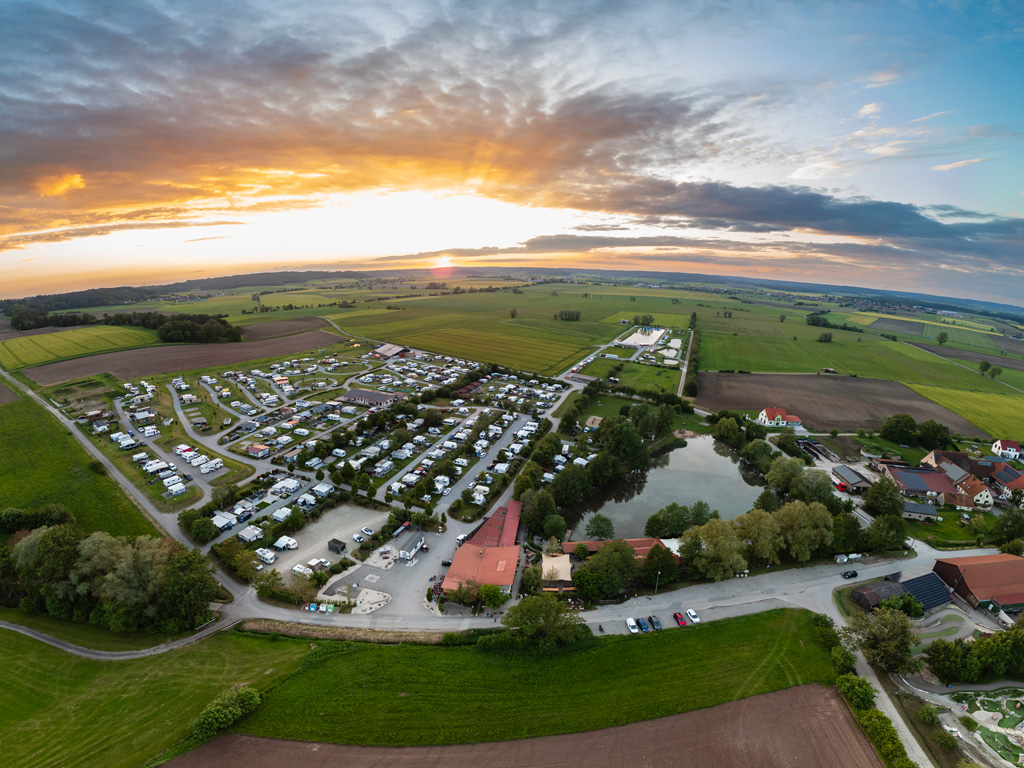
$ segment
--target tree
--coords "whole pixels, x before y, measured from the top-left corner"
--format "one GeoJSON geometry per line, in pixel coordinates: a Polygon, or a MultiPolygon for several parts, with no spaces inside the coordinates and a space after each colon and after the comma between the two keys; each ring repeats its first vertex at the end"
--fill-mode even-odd
{"type": "Polygon", "coordinates": [[[573,582],[585,600],[592,601],[616,594],[632,583],[637,574],[638,567],[633,548],[621,539],[614,539],[605,543],[584,563],[577,568],[573,575],[573,582]]]}
{"type": "Polygon", "coordinates": [[[518,310],[515,308],[510,308],[509,311],[509,316],[514,319],[518,316],[518,310]]]}
{"type": "Polygon", "coordinates": [[[561,515],[553,514],[545,518],[543,528],[545,537],[552,538],[560,540],[564,537],[566,529],[566,521],[561,515]]]}
{"type": "Polygon", "coordinates": [[[853,708],[859,710],[866,710],[872,707],[878,692],[867,679],[848,673],[839,676],[836,681],[837,687],[853,708]]]}
{"type": "Polygon", "coordinates": [[[923,607],[918,600],[908,593],[891,597],[881,601],[879,606],[901,611],[910,618],[920,618],[924,612],[923,607]]]}
{"type": "Polygon", "coordinates": [[[919,425],[918,440],[921,446],[930,451],[943,448],[949,443],[950,437],[949,428],[933,420],[929,420],[919,425]]]}
{"type": "Polygon", "coordinates": [[[489,608],[495,610],[501,607],[510,599],[510,595],[503,592],[499,586],[491,584],[481,584],[478,590],[478,598],[489,608]]]}
{"type": "Polygon", "coordinates": [[[935,735],[935,742],[943,751],[952,752],[957,750],[958,746],[956,738],[950,733],[944,730],[943,730],[935,735]]]}
{"type": "Polygon", "coordinates": [[[853,653],[842,645],[838,644],[832,648],[830,654],[833,665],[839,674],[855,673],[856,665],[856,658],[853,653]]]}
{"type": "Polygon", "coordinates": [[[732,418],[719,419],[715,426],[713,437],[735,448],[739,448],[743,443],[743,438],[742,433],[736,420],[732,418]]]}
{"type": "Polygon", "coordinates": [[[880,607],[871,613],[858,613],[850,618],[848,627],[841,630],[845,637],[864,653],[868,663],[879,667],[884,671],[897,674],[904,674],[917,671],[921,665],[914,659],[912,650],[916,640],[911,627],[910,619],[901,611],[880,607]]]}
{"type": "Polygon", "coordinates": [[[1011,541],[1015,539],[1024,539],[1024,510],[1017,506],[1011,506],[996,520],[996,529],[1001,540],[1006,541],[1011,541]]]}
{"type": "Polygon", "coordinates": [[[779,319],[780,323],[784,323],[786,320],[787,316],[784,314],[780,314],[779,319]]]}
{"type": "Polygon", "coordinates": [[[735,519],[739,537],[747,545],[747,556],[749,561],[753,562],[778,564],[779,560],[778,554],[784,543],[780,524],[771,513],[756,508],[750,512],[735,519]]]}
{"type": "Polygon", "coordinates": [[[216,538],[220,531],[214,524],[210,518],[203,516],[196,519],[190,526],[190,534],[192,539],[198,544],[203,545],[216,538]]]}
{"type": "Polygon", "coordinates": [[[949,339],[949,335],[946,331],[942,331],[937,335],[936,339],[939,345],[944,345],[949,339]]]}
{"type": "Polygon", "coordinates": [[[573,553],[577,560],[584,561],[589,557],[589,550],[586,544],[580,541],[577,545],[573,553]]]}
{"type": "Polygon", "coordinates": [[[663,585],[673,582],[677,579],[679,567],[675,557],[665,546],[657,544],[650,548],[639,569],[640,580],[646,585],[651,586],[663,585]]]}
{"type": "Polygon", "coordinates": [[[824,505],[817,503],[807,504],[801,501],[794,501],[786,504],[775,513],[785,545],[790,555],[797,561],[806,562],[817,551],[829,545],[832,540],[832,532],[833,518],[824,505]]]}
{"type": "Polygon", "coordinates": [[[979,373],[984,376],[988,371],[991,367],[991,362],[985,360],[979,361],[979,373]]]}
{"type": "Polygon", "coordinates": [[[770,467],[773,460],[774,448],[765,440],[758,438],[754,438],[744,446],[741,453],[742,457],[763,472],[767,471],[770,467]]]}
{"type": "Polygon", "coordinates": [[[551,493],[546,490],[528,491],[523,497],[522,518],[530,528],[538,532],[542,532],[544,520],[558,511],[551,493]]]}
{"type": "Polygon", "coordinates": [[[824,470],[806,469],[794,479],[790,486],[789,497],[809,503],[816,502],[829,506],[835,500],[834,487],[830,476],[824,470]]]}
{"type": "Polygon", "coordinates": [[[582,618],[554,595],[547,594],[527,597],[508,609],[501,622],[503,626],[531,640],[539,641],[547,640],[559,645],[572,642],[578,638],[580,628],[585,626],[582,618]]]}
{"type": "Polygon", "coordinates": [[[770,513],[778,510],[780,505],[778,497],[774,491],[770,488],[765,488],[758,497],[755,503],[755,508],[763,510],[770,513]]]}
{"type": "Polygon", "coordinates": [[[587,536],[591,539],[596,539],[601,540],[614,538],[614,525],[609,517],[599,514],[594,514],[588,522],[585,531],[587,536]]]}
{"type": "Polygon", "coordinates": [[[771,487],[781,494],[787,494],[792,483],[804,470],[804,464],[800,459],[783,457],[775,459],[766,475],[766,480],[771,487]]]}
{"type": "Polygon", "coordinates": [[[833,338],[833,334],[830,332],[822,332],[817,339],[818,342],[826,343],[831,342],[833,338]]]}
{"type": "Polygon", "coordinates": [[[521,587],[525,592],[534,593],[539,591],[542,585],[542,575],[540,566],[531,566],[524,569],[521,580],[521,587]]]}
{"type": "Polygon", "coordinates": [[[884,515],[875,518],[864,533],[864,543],[866,548],[875,551],[888,551],[904,548],[907,535],[907,526],[905,520],[901,517],[893,515],[884,515]]]}
{"type": "Polygon", "coordinates": [[[676,538],[682,535],[692,524],[691,510],[686,506],[673,502],[651,515],[645,523],[644,532],[645,536],[656,538],[676,538]]]}
{"type": "Polygon", "coordinates": [[[218,585],[213,575],[214,569],[209,560],[198,549],[183,549],[170,557],[164,569],[165,586],[163,592],[162,612],[166,621],[177,625],[173,631],[193,629],[206,620],[209,615],[209,603],[218,595],[218,585]]]}
{"type": "Polygon", "coordinates": [[[993,366],[988,369],[987,374],[990,379],[994,380],[1003,373],[1003,369],[997,366],[993,366]]]}
{"type": "Polygon", "coordinates": [[[939,714],[937,709],[929,704],[926,704],[917,710],[917,717],[926,724],[934,726],[939,725],[939,714]]]}
{"type": "Polygon", "coordinates": [[[717,581],[731,577],[746,568],[747,563],[742,553],[744,544],[737,535],[734,526],[727,522],[717,519],[713,519],[702,525],[688,530],[680,547],[682,560],[698,575],[717,581]]]}
{"type": "Polygon", "coordinates": [[[903,509],[903,499],[896,485],[889,478],[882,477],[879,481],[869,488],[864,494],[864,511],[873,517],[890,516],[901,516],[903,509]]]}
{"type": "Polygon", "coordinates": [[[589,492],[590,488],[585,469],[575,464],[568,464],[563,470],[558,473],[550,486],[550,492],[558,506],[564,508],[577,506],[585,500],[589,492]]]}
{"type": "Polygon", "coordinates": [[[608,484],[614,477],[618,467],[618,463],[608,450],[603,450],[589,462],[586,468],[587,479],[592,488],[600,488],[608,484]]]}
{"type": "Polygon", "coordinates": [[[913,445],[917,438],[917,426],[915,420],[909,414],[896,414],[886,419],[879,433],[880,437],[899,445],[913,445]]]}

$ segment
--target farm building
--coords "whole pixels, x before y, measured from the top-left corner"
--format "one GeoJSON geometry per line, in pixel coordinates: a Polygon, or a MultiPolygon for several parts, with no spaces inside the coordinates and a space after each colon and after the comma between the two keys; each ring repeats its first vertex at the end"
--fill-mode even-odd
{"type": "Polygon", "coordinates": [[[399,396],[392,393],[382,392],[373,390],[355,389],[351,389],[341,397],[341,401],[367,406],[380,406],[387,405],[398,399],[399,396]]]}
{"type": "Polygon", "coordinates": [[[933,570],[949,588],[975,608],[984,608],[994,612],[998,610],[1017,611],[1024,609],[1024,558],[1008,554],[981,555],[980,556],[940,559],[936,561],[933,570]]]}
{"type": "Polygon", "coordinates": [[[777,407],[770,407],[762,410],[755,421],[765,426],[782,427],[790,426],[793,427],[799,426],[803,423],[799,417],[792,414],[787,414],[785,409],[777,407]]]}
{"type": "Polygon", "coordinates": [[[484,547],[466,543],[457,550],[442,585],[445,594],[452,592],[467,582],[474,582],[479,585],[490,584],[499,586],[506,594],[510,593],[516,576],[520,555],[520,546],[500,547],[484,547]]]}
{"type": "Polygon", "coordinates": [[[900,516],[905,519],[920,521],[936,521],[938,517],[938,513],[934,506],[917,502],[905,501],[903,505],[903,510],[900,516]]]}
{"type": "Polygon", "coordinates": [[[859,493],[871,487],[871,483],[868,479],[852,468],[844,465],[838,465],[833,470],[833,474],[839,483],[845,485],[847,490],[852,493],[859,493]]]}
{"type": "Polygon", "coordinates": [[[851,600],[865,609],[870,611],[875,609],[884,600],[906,594],[907,590],[897,581],[883,581],[862,587],[854,588],[851,593],[851,600]]]}
{"type": "Polygon", "coordinates": [[[378,357],[384,359],[403,358],[411,352],[410,348],[396,344],[386,343],[374,350],[374,354],[378,357]]]}

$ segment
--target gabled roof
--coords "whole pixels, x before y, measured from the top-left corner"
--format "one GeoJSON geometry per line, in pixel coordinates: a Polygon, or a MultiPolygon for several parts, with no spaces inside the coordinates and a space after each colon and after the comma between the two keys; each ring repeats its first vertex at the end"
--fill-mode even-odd
{"type": "Polygon", "coordinates": [[[1019,442],[1002,439],[996,441],[994,447],[998,447],[997,450],[1020,450],[1020,446],[1019,442]]]}
{"type": "Polygon", "coordinates": [[[956,494],[956,489],[946,475],[929,469],[905,467],[890,467],[889,471],[896,483],[912,493],[924,493],[931,492],[956,494]]]}
{"type": "Polygon", "coordinates": [[[1024,476],[1016,470],[1005,464],[1003,468],[993,474],[992,477],[1004,486],[1011,489],[1024,489],[1024,476]]]}
{"type": "Polygon", "coordinates": [[[785,417],[786,413],[784,409],[775,407],[764,408],[765,418],[768,420],[775,420],[778,416],[785,417]]]}
{"type": "Polygon", "coordinates": [[[939,512],[931,505],[908,501],[905,501],[903,505],[903,509],[905,513],[924,515],[932,517],[937,517],[939,512]]]}
{"type": "Polygon", "coordinates": [[[957,569],[963,582],[977,600],[992,600],[1000,604],[1013,604],[1024,602],[1024,559],[1007,553],[969,557],[940,559],[936,561],[936,566],[943,564],[950,565],[957,569]]]}
{"type": "Polygon", "coordinates": [[[958,484],[970,476],[970,473],[959,467],[944,461],[939,464],[938,469],[944,473],[954,484],[958,484]]]}

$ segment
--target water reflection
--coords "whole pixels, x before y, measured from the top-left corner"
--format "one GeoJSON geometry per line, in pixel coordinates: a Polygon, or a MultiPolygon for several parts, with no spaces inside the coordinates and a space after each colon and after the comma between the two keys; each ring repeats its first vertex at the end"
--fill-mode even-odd
{"type": "Polygon", "coordinates": [[[575,539],[585,538],[584,529],[589,515],[599,512],[610,518],[615,526],[616,536],[629,538],[642,536],[647,517],[673,501],[688,505],[703,499],[725,519],[730,519],[749,511],[765,483],[759,472],[742,460],[735,450],[707,436],[689,440],[688,446],[654,457],[651,468],[622,475],[585,504],[565,517],[575,539]]]}

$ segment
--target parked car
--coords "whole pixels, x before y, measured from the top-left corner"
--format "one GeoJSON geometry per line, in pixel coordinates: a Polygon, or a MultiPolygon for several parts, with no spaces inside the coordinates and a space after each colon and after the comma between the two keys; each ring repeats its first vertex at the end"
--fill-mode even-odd
{"type": "Polygon", "coordinates": [[[694,624],[701,622],[700,618],[695,610],[691,609],[687,609],[686,614],[689,621],[694,624]]]}
{"type": "Polygon", "coordinates": [[[450,488],[444,488],[441,495],[448,496],[451,490],[450,488]]]}
{"type": "Polygon", "coordinates": [[[256,571],[261,571],[263,570],[263,566],[259,561],[253,560],[252,563],[253,566],[256,571]]]}
{"type": "Polygon", "coordinates": [[[373,529],[366,527],[362,527],[361,532],[366,536],[372,536],[374,533],[373,529]]]}
{"type": "Polygon", "coordinates": [[[652,615],[648,617],[648,621],[652,627],[655,631],[659,631],[663,628],[657,616],[652,615]]]}
{"type": "Polygon", "coordinates": [[[647,622],[642,618],[638,618],[636,621],[638,625],[641,632],[647,632],[651,631],[651,629],[647,622]]]}
{"type": "Polygon", "coordinates": [[[682,627],[687,625],[686,620],[681,612],[677,612],[673,614],[673,617],[679,626],[682,627]]]}
{"type": "Polygon", "coordinates": [[[451,566],[452,562],[451,560],[443,560],[442,559],[441,564],[443,567],[447,567],[451,566]]]}
{"type": "Polygon", "coordinates": [[[854,570],[850,570],[842,573],[842,577],[845,579],[849,579],[854,578],[858,576],[858,572],[854,570]]]}
{"type": "Polygon", "coordinates": [[[358,534],[354,534],[353,537],[354,541],[355,541],[360,544],[364,542],[364,537],[358,534]]]}
{"type": "Polygon", "coordinates": [[[639,633],[639,629],[636,622],[633,618],[626,618],[626,624],[628,629],[630,633],[635,634],[639,633]]]}

